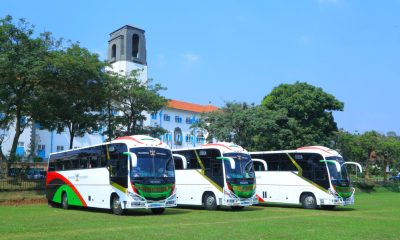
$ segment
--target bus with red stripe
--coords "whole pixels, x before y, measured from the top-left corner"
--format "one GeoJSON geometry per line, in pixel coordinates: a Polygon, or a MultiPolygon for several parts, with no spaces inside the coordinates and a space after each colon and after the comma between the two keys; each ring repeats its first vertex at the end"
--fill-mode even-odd
{"type": "Polygon", "coordinates": [[[257,181],[257,193],[260,203],[271,203],[300,204],[307,209],[313,209],[319,207],[326,209],[332,209],[336,206],[342,206],[354,204],[354,196],[355,190],[351,185],[350,178],[346,166],[349,165],[355,165],[362,171],[361,165],[354,162],[345,162],[343,158],[337,151],[321,146],[309,146],[299,148],[294,150],[250,152],[254,164],[257,181]]]}
{"type": "Polygon", "coordinates": [[[252,205],[258,203],[255,190],[256,186],[254,169],[250,155],[241,147],[232,143],[220,142],[222,143],[213,143],[205,144],[199,147],[183,149],[174,149],[173,151],[176,173],[176,183],[179,190],[177,194],[178,200],[178,205],[193,205],[202,206],[208,210],[214,210],[222,206],[228,206],[234,209],[241,209],[245,206],[252,205]]]}
{"type": "Polygon", "coordinates": [[[116,140],[99,145],[59,152],[50,154],[46,179],[46,197],[51,207],[57,204],[67,209],[71,206],[91,207],[96,208],[111,209],[114,214],[121,215],[127,210],[140,208],[149,209],[156,214],[162,214],[167,207],[175,207],[177,204],[175,184],[175,174],[173,157],[169,146],[158,139],[142,135],[137,135],[117,138],[116,140]]]}

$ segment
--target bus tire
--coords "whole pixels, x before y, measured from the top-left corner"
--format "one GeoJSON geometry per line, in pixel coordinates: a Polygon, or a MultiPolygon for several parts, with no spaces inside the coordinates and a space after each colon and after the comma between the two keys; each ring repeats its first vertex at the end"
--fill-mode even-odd
{"type": "Polygon", "coordinates": [[[317,206],[316,200],[313,194],[309,193],[306,193],[302,195],[301,199],[301,203],[304,209],[315,209],[317,206]]]}
{"type": "Polygon", "coordinates": [[[162,214],[165,210],[165,208],[151,208],[152,213],[155,214],[162,214]]]}
{"type": "Polygon", "coordinates": [[[68,198],[67,194],[68,193],[64,192],[62,194],[62,208],[66,210],[69,209],[68,198]]]}
{"type": "Polygon", "coordinates": [[[231,206],[231,209],[236,210],[234,211],[241,210],[245,207],[243,206],[231,206]]]}
{"type": "Polygon", "coordinates": [[[112,213],[116,215],[122,215],[124,211],[122,208],[122,207],[119,196],[115,194],[115,196],[114,194],[111,201],[111,205],[112,213]]]}
{"type": "Polygon", "coordinates": [[[212,193],[207,193],[204,195],[203,202],[204,209],[209,210],[216,210],[218,208],[217,203],[217,201],[215,195],[212,193]]]}
{"type": "Polygon", "coordinates": [[[332,210],[337,206],[333,205],[321,205],[321,208],[325,210],[332,210]]]}

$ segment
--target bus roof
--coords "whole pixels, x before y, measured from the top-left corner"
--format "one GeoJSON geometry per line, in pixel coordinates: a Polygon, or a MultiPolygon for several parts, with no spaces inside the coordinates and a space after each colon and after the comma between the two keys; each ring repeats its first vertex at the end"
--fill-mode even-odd
{"type": "Polygon", "coordinates": [[[134,135],[130,136],[127,136],[119,137],[112,141],[94,145],[87,146],[80,148],[65,150],[66,151],[54,152],[49,155],[64,153],[70,152],[72,151],[84,149],[92,147],[101,146],[106,144],[121,143],[126,143],[128,146],[128,148],[137,147],[158,147],[163,148],[170,149],[170,147],[159,139],[144,135],[134,135]]]}
{"type": "Polygon", "coordinates": [[[295,149],[297,150],[284,150],[268,151],[264,151],[250,152],[250,154],[254,154],[271,153],[317,153],[323,156],[324,157],[335,156],[342,157],[338,152],[329,148],[322,146],[304,146],[306,147],[302,147],[295,149]]]}
{"type": "Polygon", "coordinates": [[[215,143],[207,143],[200,146],[196,147],[187,148],[173,149],[173,151],[185,150],[202,149],[218,149],[223,153],[235,152],[239,152],[248,153],[245,149],[240,146],[233,143],[223,142],[219,142],[215,143]]]}

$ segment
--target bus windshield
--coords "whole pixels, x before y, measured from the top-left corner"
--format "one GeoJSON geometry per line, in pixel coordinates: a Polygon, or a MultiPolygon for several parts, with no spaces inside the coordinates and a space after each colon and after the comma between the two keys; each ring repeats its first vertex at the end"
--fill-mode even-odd
{"type": "Polygon", "coordinates": [[[233,170],[229,161],[222,161],[224,162],[226,177],[228,179],[253,179],[255,176],[254,170],[253,163],[249,154],[239,153],[227,153],[223,155],[225,156],[223,157],[230,157],[235,161],[235,165],[233,170]]]}
{"type": "Polygon", "coordinates": [[[130,175],[132,179],[155,178],[175,178],[174,165],[172,155],[170,151],[166,149],[158,148],[143,147],[141,148],[131,148],[130,152],[134,153],[137,157],[137,162],[136,166],[132,166],[130,175]]]}
{"type": "Polygon", "coordinates": [[[333,160],[338,162],[341,167],[340,173],[339,171],[337,171],[335,164],[331,163],[328,162],[328,166],[330,177],[330,179],[333,185],[340,186],[349,186],[349,178],[347,172],[346,165],[342,157],[333,156],[331,157],[326,157],[326,160],[333,160]]]}

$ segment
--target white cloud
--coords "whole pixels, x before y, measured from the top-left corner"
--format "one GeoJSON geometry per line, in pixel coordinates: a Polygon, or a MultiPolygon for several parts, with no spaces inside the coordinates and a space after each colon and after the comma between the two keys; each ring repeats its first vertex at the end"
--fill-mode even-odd
{"type": "Polygon", "coordinates": [[[200,56],[196,54],[190,53],[186,53],[182,55],[182,56],[186,63],[192,64],[196,63],[200,61],[200,56]]]}

